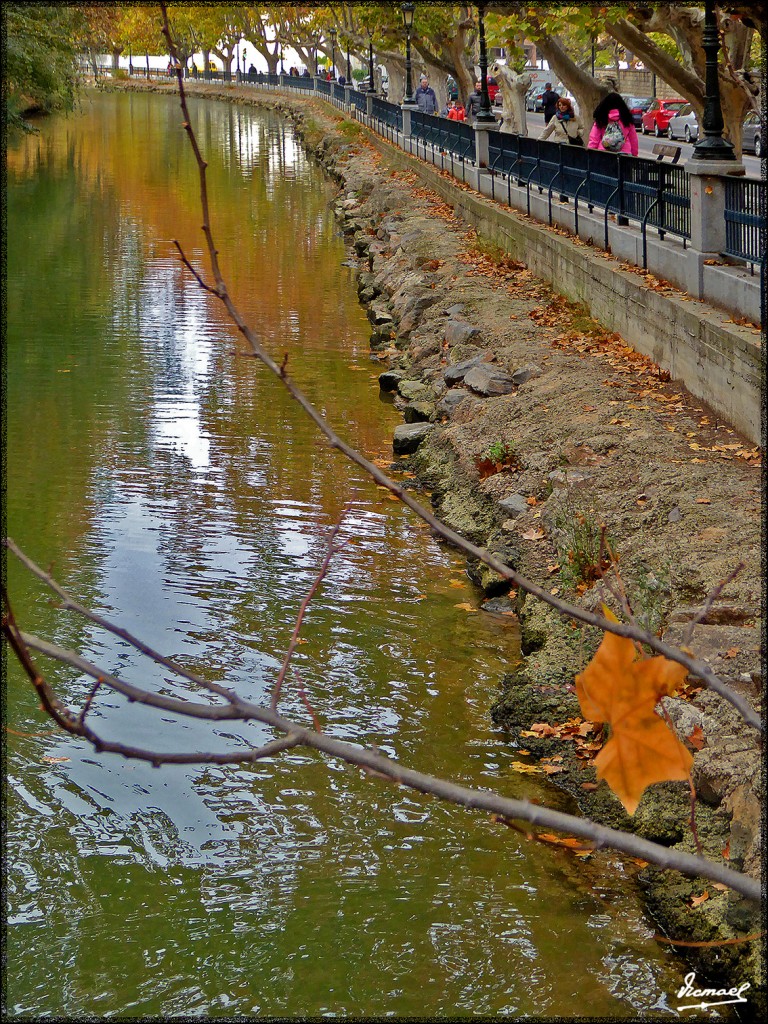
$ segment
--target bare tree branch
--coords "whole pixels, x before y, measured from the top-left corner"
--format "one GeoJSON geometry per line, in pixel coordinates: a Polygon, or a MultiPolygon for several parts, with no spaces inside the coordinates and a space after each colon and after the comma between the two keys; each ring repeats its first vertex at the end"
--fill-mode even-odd
{"type": "Polygon", "coordinates": [[[45,694],[46,709],[65,731],[85,739],[98,751],[115,753],[158,766],[165,764],[246,764],[297,746],[313,749],[361,768],[368,773],[445,801],[498,816],[506,823],[522,820],[530,824],[575,835],[593,844],[595,849],[610,848],[669,869],[723,883],[748,898],[758,901],[761,897],[760,882],[720,864],[660,845],[621,831],[600,826],[590,821],[521,800],[510,799],[485,790],[476,790],[410,769],[379,753],[332,737],[315,729],[307,729],[266,708],[235,697],[234,705],[224,706],[201,705],[165,697],[131,686],[74,654],[23,633],[18,629],[6,602],[6,612],[3,617],[3,631],[38,692],[45,694]],[[111,688],[147,705],[214,721],[225,720],[260,721],[284,735],[262,746],[224,753],[170,752],[155,751],[103,739],[85,723],[85,714],[74,715],[63,706],[32,661],[29,647],[96,677],[101,686],[111,688]]]}

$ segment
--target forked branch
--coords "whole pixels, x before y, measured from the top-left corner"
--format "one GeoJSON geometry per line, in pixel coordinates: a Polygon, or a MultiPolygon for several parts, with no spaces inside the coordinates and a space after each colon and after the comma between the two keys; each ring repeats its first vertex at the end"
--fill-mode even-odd
{"type": "MultiPolygon", "coordinates": [[[[257,705],[240,697],[233,689],[216,685],[224,701],[214,704],[193,700],[193,693],[173,698],[121,680],[78,654],[20,631],[4,594],[3,632],[41,698],[45,709],[66,732],[85,739],[99,752],[114,753],[157,766],[165,764],[248,764],[295,747],[308,747],[362,769],[367,773],[448,802],[494,815],[506,822],[524,821],[533,826],[560,831],[582,838],[596,849],[612,849],[666,868],[722,883],[754,901],[761,898],[760,882],[718,863],[662,846],[636,836],[522,800],[513,800],[485,790],[476,790],[410,769],[381,753],[334,738],[316,728],[307,728],[286,718],[269,707],[257,705]],[[33,649],[59,663],[71,666],[97,681],[99,690],[110,690],[149,707],[214,723],[224,721],[260,722],[281,735],[258,747],[243,747],[229,752],[163,752],[105,739],[85,719],[94,698],[94,688],[90,690],[79,713],[66,709],[33,661],[33,649]]],[[[53,580],[24,555],[24,563],[56,590],[67,608],[93,621],[94,614],[74,600],[53,580]]],[[[157,662],[156,651],[99,617],[104,628],[127,639],[136,649],[157,662]]],[[[169,659],[162,658],[159,663],[190,683],[190,673],[169,659]]],[[[18,553],[16,545],[8,541],[9,549],[18,553]]]]}

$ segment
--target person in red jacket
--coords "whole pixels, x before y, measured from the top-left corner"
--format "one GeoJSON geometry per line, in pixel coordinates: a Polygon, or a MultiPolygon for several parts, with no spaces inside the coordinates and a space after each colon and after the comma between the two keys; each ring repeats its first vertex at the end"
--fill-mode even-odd
{"type": "Polygon", "coordinates": [[[465,121],[465,109],[459,101],[450,101],[447,116],[450,120],[465,121]]]}

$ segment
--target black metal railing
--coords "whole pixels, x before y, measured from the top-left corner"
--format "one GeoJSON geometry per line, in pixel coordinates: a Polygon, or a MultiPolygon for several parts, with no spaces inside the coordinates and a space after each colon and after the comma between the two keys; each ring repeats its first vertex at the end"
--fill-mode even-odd
{"type": "Polygon", "coordinates": [[[318,93],[325,95],[330,96],[332,83],[326,79],[316,78],[315,81],[315,88],[318,93]]]}
{"type": "Polygon", "coordinates": [[[376,96],[372,101],[372,117],[378,125],[379,134],[391,139],[394,134],[402,131],[402,111],[399,105],[395,104],[376,96]]]}
{"type": "Polygon", "coordinates": [[[351,105],[364,113],[367,109],[367,98],[366,93],[357,90],[355,90],[350,93],[351,105]]]}
{"type": "Polygon", "coordinates": [[[312,91],[314,87],[313,78],[306,76],[289,76],[287,80],[289,87],[302,91],[312,91]]]}
{"type": "Polygon", "coordinates": [[[754,265],[765,265],[767,236],[766,227],[766,201],[763,182],[756,179],[737,178],[729,179],[725,182],[725,209],[726,241],[724,254],[744,261],[754,265]]]}
{"type": "MultiPolygon", "coordinates": [[[[530,214],[530,189],[535,186],[541,192],[573,199],[586,204],[590,211],[596,207],[603,209],[606,215],[606,246],[607,242],[607,215],[612,212],[624,223],[633,220],[640,223],[644,232],[649,225],[655,228],[662,239],[667,231],[684,239],[690,238],[690,190],[689,177],[683,168],[648,159],[560,144],[491,131],[489,135],[489,166],[494,175],[503,175],[507,180],[507,201],[511,200],[511,182],[527,186],[527,210],[530,214]]],[[[493,193],[495,198],[497,185],[494,180],[493,193]]]]}
{"type": "Polygon", "coordinates": [[[346,90],[344,86],[334,81],[332,95],[337,104],[346,104],[346,90]]]}
{"type": "Polygon", "coordinates": [[[436,151],[449,156],[453,174],[455,162],[462,167],[462,180],[464,180],[464,163],[475,161],[475,131],[469,124],[427,114],[414,110],[411,114],[411,136],[416,139],[417,155],[420,146],[424,148],[425,157],[427,148],[431,148],[433,155],[436,151]]]}

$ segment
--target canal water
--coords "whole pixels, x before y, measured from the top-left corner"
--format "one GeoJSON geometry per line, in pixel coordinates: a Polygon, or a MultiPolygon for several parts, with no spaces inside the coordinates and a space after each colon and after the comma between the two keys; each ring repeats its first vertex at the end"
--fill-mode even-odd
{"type": "MultiPolygon", "coordinates": [[[[329,734],[378,747],[408,765],[476,786],[569,807],[545,779],[514,771],[522,756],[490,725],[488,711],[501,675],[519,657],[514,623],[482,612],[458,556],[438,545],[411,514],[330,449],[273,378],[247,357],[218,304],[182,269],[171,239],[206,273],[196,175],[176,101],[165,96],[93,94],[76,115],[40,122],[38,135],[10,142],[8,156],[6,527],[9,535],[76,595],[175,659],[257,701],[266,699],[301,603],[322,561],[327,533],[347,507],[340,534],[347,542],[310,609],[280,710],[308,723],[301,686],[329,734]]],[[[662,1017],[671,1015],[683,971],[673,955],[656,945],[632,895],[631,869],[608,855],[586,862],[457,808],[405,791],[308,752],[293,752],[251,767],[151,767],[103,754],[52,730],[16,665],[8,658],[5,711],[7,884],[6,1008],[11,1017],[360,1016],[662,1017]]],[[[248,320],[344,437],[373,459],[389,460],[398,413],[380,396],[352,271],[329,209],[330,187],[277,114],[199,101],[191,111],[209,167],[212,216],[224,274],[248,320]]],[[[54,608],[49,595],[10,559],[7,576],[16,614],[25,628],[81,651],[131,680],[171,685],[129,647],[54,608]]],[[[260,730],[181,723],[100,692],[90,715],[102,734],[168,749],[221,749],[259,740],[260,730]]],[[[90,684],[75,672],[42,663],[64,699],[82,697],[90,684]]]]}

